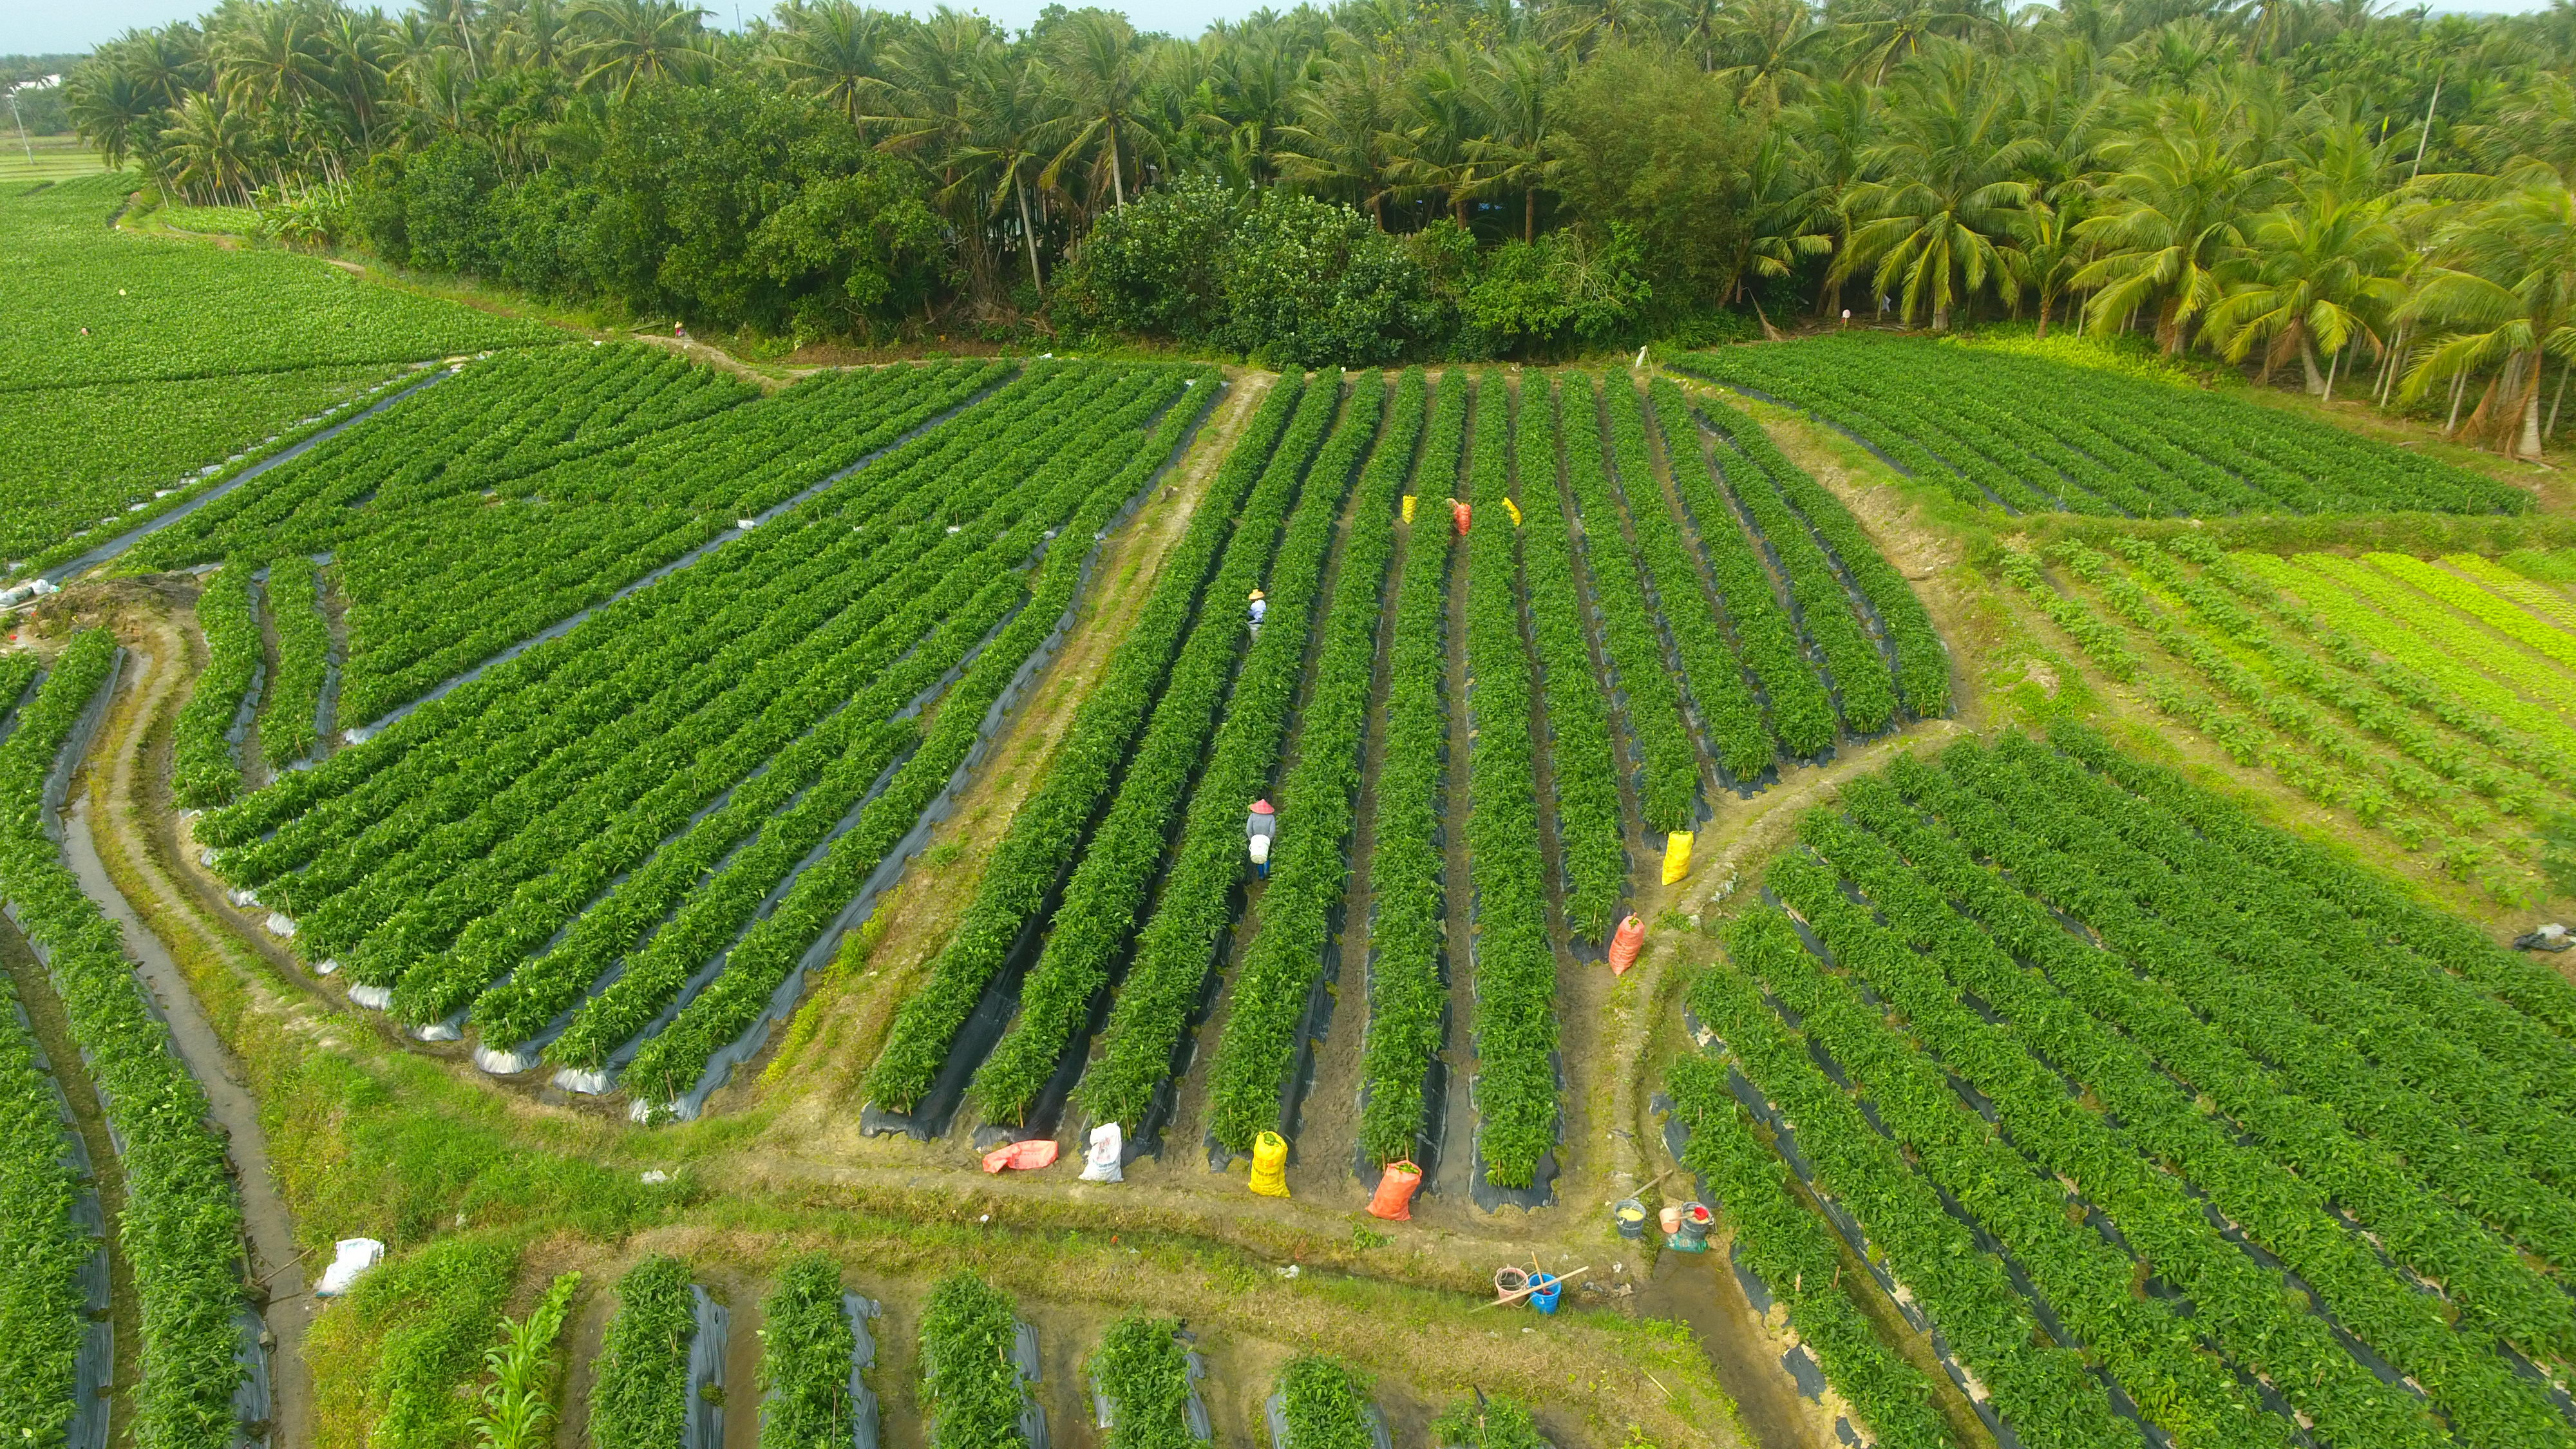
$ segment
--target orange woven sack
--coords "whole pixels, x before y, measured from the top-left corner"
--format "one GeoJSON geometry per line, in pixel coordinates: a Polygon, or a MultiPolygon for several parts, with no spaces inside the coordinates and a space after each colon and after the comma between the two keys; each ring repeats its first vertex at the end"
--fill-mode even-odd
{"type": "Polygon", "coordinates": [[[1470,504],[1453,500],[1452,504],[1454,521],[1457,535],[1463,537],[1469,533],[1472,510],[1470,504]]]}
{"type": "Polygon", "coordinates": [[[1417,1165],[1408,1159],[1388,1163],[1368,1207],[1370,1215],[1389,1221],[1410,1221],[1409,1203],[1420,1185],[1422,1175],[1417,1165]]]}
{"type": "Polygon", "coordinates": [[[1607,951],[1607,959],[1615,975],[1621,975],[1634,964],[1641,950],[1645,935],[1643,923],[1635,914],[1630,914],[1622,922],[1615,932],[1607,951]]]}

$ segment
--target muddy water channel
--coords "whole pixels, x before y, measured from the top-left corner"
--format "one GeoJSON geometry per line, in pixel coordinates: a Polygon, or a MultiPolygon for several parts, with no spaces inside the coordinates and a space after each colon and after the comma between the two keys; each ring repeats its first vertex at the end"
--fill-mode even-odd
{"type": "Polygon", "coordinates": [[[96,848],[86,796],[77,793],[64,811],[64,858],[85,892],[120,929],[139,980],[168,1022],[175,1049],[208,1096],[214,1121],[225,1137],[241,1197],[250,1248],[250,1276],[271,1294],[264,1316],[271,1339],[272,1445],[294,1449],[307,1443],[306,1419],[311,1389],[301,1347],[314,1305],[303,1280],[315,1274],[297,1271],[292,1220],[274,1184],[257,1106],[229,1052],[206,1017],[165,944],[149,930],[109,876],[96,848]]]}

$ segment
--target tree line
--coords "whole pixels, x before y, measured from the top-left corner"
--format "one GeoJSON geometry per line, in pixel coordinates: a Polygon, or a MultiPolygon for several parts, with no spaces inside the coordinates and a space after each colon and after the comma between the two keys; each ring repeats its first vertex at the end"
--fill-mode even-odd
{"type": "Polygon", "coordinates": [[[2008,10],[1997,0],[1356,0],[1212,25],[1196,38],[1139,34],[1116,12],[1052,8],[1020,34],[946,7],[921,20],[836,0],[791,0],[735,33],[674,0],[422,0],[396,16],[325,0],[230,0],[198,22],[129,32],[72,68],[64,97],[83,136],[174,198],[257,206],[286,241],[365,244],[396,263],[783,339],[1146,334],[1284,363],[1561,354],[1646,340],[1723,341],[1807,312],[1932,327],[2013,316],[2156,343],[2444,414],[2448,427],[2526,453],[2552,429],[2576,343],[2576,4],[2521,18],[2384,13],[2368,0],[2080,0],[2008,10]]]}

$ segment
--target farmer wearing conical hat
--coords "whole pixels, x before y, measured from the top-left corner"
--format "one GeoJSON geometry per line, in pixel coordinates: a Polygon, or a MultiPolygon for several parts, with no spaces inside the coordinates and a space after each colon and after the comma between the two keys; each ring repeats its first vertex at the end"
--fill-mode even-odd
{"type": "Polygon", "coordinates": [[[1277,819],[1272,805],[1264,798],[1251,803],[1247,822],[1248,851],[1257,877],[1266,881],[1269,871],[1271,850],[1277,833],[1277,819]]]}

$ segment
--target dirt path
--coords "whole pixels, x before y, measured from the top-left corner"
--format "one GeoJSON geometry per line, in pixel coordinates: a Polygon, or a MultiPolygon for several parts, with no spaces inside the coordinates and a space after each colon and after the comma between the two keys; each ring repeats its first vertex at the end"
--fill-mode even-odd
{"type": "MultiPolygon", "coordinates": [[[[1423,1188],[1438,1198],[1435,1209],[1460,1214],[1468,1212],[1474,1171],[1473,1055],[1474,975],[1473,887],[1467,829],[1471,803],[1470,770],[1473,724],[1469,711],[1467,669],[1469,558],[1468,548],[1453,542],[1447,559],[1444,683],[1449,725],[1441,807],[1444,855],[1445,957],[1450,1003],[1441,1058],[1446,1067],[1445,1099],[1436,1162],[1423,1188]]],[[[1471,402],[1468,431],[1460,443],[1460,477],[1472,466],[1475,428],[1482,408],[1471,402]]],[[[1419,486],[1426,499],[1433,485],[1455,493],[1457,480],[1424,479],[1419,486]]],[[[1435,509],[1432,526],[1441,526],[1435,509]]]]}
{"type": "Polygon", "coordinates": [[[176,1051],[207,1093],[215,1123],[226,1138],[242,1201],[254,1281],[277,1280],[265,1318],[275,1341],[272,1374],[277,1442],[288,1447],[306,1444],[311,1376],[300,1349],[314,1304],[288,1270],[296,1257],[293,1222],[275,1184],[258,1108],[229,1049],[211,1026],[166,944],[147,927],[110,875],[94,831],[108,830],[120,856],[165,894],[175,894],[153,863],[137,802],[150,782],[143,776],[155,723],[168,711],[181,670],[170,666],[184,646],[167,622],[155,622],[150,642],[132,650],[118,697],[92,756],[88,787],[66,809],[64,857],[87,893],[119,927],[139,978],[168,1019],[176,1051]]]}
{"type": "Polygon", "coordinates": [[[1066,644],[1034,685],[933,840],[809,991],[808,1003],[771,1049],[710,1100],[709,1115],[737,1110],[781,1084],[795,1082],[773,1128],[802,1151],[825,1139],[837,1150],[861,1153],[855,1097],[901,1003],[913,992],[981,883],[984,866],[1025,800],[1045,776],[1054,751],[1148,598],[1217,471],[1274,379],[1265,373],[1234,376],[1181,462],[1142,509],[1104,543],[1066,644]],[[824,1091],[810,1090],[812,1079],[830,1084],[824,1091]]]}

